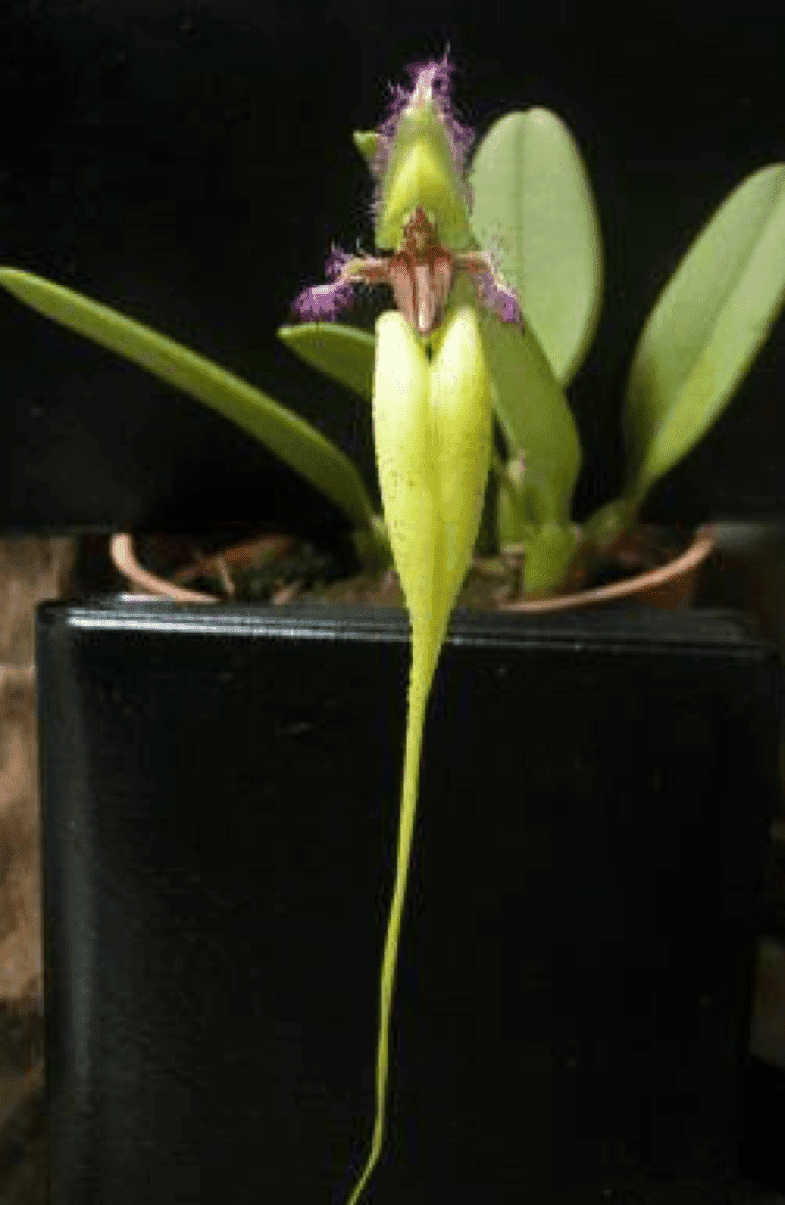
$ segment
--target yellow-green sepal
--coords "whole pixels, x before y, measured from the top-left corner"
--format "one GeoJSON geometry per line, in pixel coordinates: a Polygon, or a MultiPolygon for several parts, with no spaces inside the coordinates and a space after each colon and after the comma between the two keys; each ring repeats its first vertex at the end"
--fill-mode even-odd
{"type": "Polygon", "coordinates": [[[432,361],[402,315],[389,310],[376,323],[377,339],[373,405],[374,434],[383,509],[393,556],[412,623],[421,632],[427,632],[431,666],[435,663],[455,599],[471,562],[480,522],[491,452],[491,398],[476,313],[468,306],[459,308],[446,323],[432,361]]]}
{"type": "Polygon", "coordinates": [[[466,187],[458,171],[450,138],[432,100],[414,101],[401,113],[389,153],[381,188],[375,231],[376,245],[381,249],[393,249],[398,245],[404,223],[417,206],[422,206],[437,225],[441,242],[456,251],[476,246],[469,216],[466,187]]]}
{"type": "Polygon", "coordinates": [[[353,134],[353,142],[366,163],[369,169],[373,170],[376,155],[380,137],[376,131],[355,131],[353,134]]]}

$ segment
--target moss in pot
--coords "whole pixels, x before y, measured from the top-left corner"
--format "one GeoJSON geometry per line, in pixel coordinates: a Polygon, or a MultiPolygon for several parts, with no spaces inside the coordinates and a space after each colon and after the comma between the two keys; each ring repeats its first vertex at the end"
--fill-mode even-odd
{"type": "MultiPolygon", "coordinates": [[[[761,168],[737,187],[692,246],[653,309],[634,354],[622,410],[628,458],[624,489],[579,526],[569,510],[581,460],[579,439],[565,391],[585,356],[598,324],[602,278],[600,233],[592,192],[574,140],[558,117],[540,108],[506,115],[493,126],[468,164],[472,133],[458,121],[450,95],[452,65],[447,57],[410,68],[410,88],[395,88],[389,112],[377,130],[354,135],[377,184],[372,215],[377,255],[332,253],[327,266],[328,283],[305,289],[292,306],[300,323],[278,332],[291,350],[371,403],[383,515],[376,515],[364,482],[345,454],[307,423],[246,382],[137,322],[39,277],[11,268],[0,269],[0,283],[33,308],[141,365],[239,424],[319,488],[349,519],[355,556],[366,574],[391,587],[393,565],[411,621],[411,664],[396,869],[380,978],[375,1113],[369,1149],[348,1204],[361,1197],[382,1152],[386,1121],[389,1042],[400,931],[414,831],[422,734],[429,694],[453,607],[464,598],[489,483],[495,505],[497,593],[513,583],[554,606],[573,605],[565,588],[600,581],[613,552],[631,541],[644,546],[646,532],[630,537],[646,493],[695,443],[731,398],[782,304],[785,287],[785,164],[761,168]],[[384,287],[395,303],[377,319],[375,336],[335,322],[359,285],[384,287]],[[502,452],[494,450],[494,419],[502,452]]],[[[711,533],[699,533],[698,555],[711,549],[711,533]]],[[[474,563],[475,579],[491,566],[474,563]]]]}

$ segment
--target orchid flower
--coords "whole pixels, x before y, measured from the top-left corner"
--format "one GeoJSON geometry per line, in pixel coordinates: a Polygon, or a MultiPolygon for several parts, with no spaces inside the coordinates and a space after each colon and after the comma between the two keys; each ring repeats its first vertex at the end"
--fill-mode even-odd
{"type": "Polygon", "coordinates": [[[335,249],[327,265],[328,284],[307,289],[294,301],[294,313],[306,320],[330,320],[352,302],[356,284],[389,286],[397,308],[377,319],[373,399],[374,439],[384,514],[394,560],[411,620],[412,642],[397,865],[382,964],[376,1074],[376,1113],[369,1154],[348,1202],[355,1205],[378,1160],[384,1138],[390,1027],[398,947],[414,830],[423,727],[429,694],[452,608],[472,558],[479,527],[491,456],[493,403],[476,309],[482,305],[504,323],[523,325],[519,300],[498,274],[490,257],[475,246],[469,220],[471,196],[462,176],[471,133],[457,122],[449,95],[451,66],[446,58],[411,68],[412,90],[395,89],[391,109],[376,136],[372,168],[376,182],[374,209],[376,244],[389,255],[351,257],[335,249]],[[454,297],[456,281],[462,273],[474,283],[474,303],[454,297]]]}
{"type": "Polygon", "coordinates": [[[453,67],[446,54],[444,59],[408,68],[415,82],[410,92],[396,86],[388,115],[374,136],[375,151],[370,166],[377,184],[372,209],[375,220],[377,247],[394,249],[388,256],[355,256],[334,247],[324,270],[330,284],[306,288],[292,303],[293,314],[306,321],[331,321],[352,304],[356,284],[390,286],[397,307],[419,336],[430,336],[440,325],[458,273],[467,273],[475,284],[478,300],[505,323],[523,323],[517,294],[502,281],[491,255],[476,248],[469,221],[471,190],[462,178],[474,134],[457,121],[450,96],[450,83],[453,67]]]}

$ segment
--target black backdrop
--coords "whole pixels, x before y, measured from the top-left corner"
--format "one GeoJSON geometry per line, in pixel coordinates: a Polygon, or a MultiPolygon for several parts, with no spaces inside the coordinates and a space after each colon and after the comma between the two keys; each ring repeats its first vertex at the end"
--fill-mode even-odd
{"type": "MultiPolygon", "coordinates": [[[[387,101],[387,80],[405,82],[404,65],[450,47],[457,62],[454,97],[480,136],[503,112],[539,103],[560,113],[575,134],[594,182],[605,244],[607,289],[597,341],[571,392],[586,454],[575,506],[579,517],[618,488],[622,466],[618,405],[635,339],[655,298],[698,228],[738,180],[768,162],[785,159],[785,86],[781,3],[588,5],[571,0],[538,6],[394,0],[313,4],[297,0],[2,0],[0,7],[0,262],[39,272],[124,310],[225,364],[308,417],[353,456],[376,494],[368,408],[301,365],[274,337],[296,292],[320,278],[331,241],[370,248],[370,179],[351,141],[351,132],[376,125],[387,101]]],[[[242,434],[182,395],[31,314],[3,294],[0,298],[0,528],[31,530],[198,527],[247,520],[327,532],[342,524],[325,502],[242,434]]],[[[785,509],[785,320],[781,318],[734,404],[697,450],[652,495],[645,514],[663,519],[775,514],[785,509]]]]}

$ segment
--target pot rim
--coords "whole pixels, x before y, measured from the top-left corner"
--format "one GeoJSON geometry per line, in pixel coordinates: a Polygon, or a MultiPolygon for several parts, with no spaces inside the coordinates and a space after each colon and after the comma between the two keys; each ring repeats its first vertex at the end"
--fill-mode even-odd
{"type": "MultiPolygon", "coordinates": [[[[696,528],[688,548],[666,564],[611,584],[554,597],[501,603],[497,610],[504,612],[538,613],[579,608],[636,597],[694,573],[716,548],[716,534],[713,524],[703,524],[696,528]]],[[[110,556],[115,566],[138,591],[147,597],[165,598],[181,602],[217,603],[222,601],[218,596],[179,585],[144,568],[137,557],[133,534],[128,531],[112,534],[110,541],[110,556]]],[[[249,547],[251,543],[276,544],[287,537],[275,533],[247,543],[242,547],[249,547]]]]}
{"type": "Polygon", "coordinates": [[[110,541],[110,556],[115,566],[131,584],[135,586],[140,593],[147,597],[164,598],[181,602],[219,602],[218,596],[180,586],[145,569],[137,558],[133,536],[130,532],[112,533],[110,541]]]}
{"type": "Polygon", "coordinates": [[[717,546],[716,532],[713,524],[702,524],[695,529],[692,540],[688,548],[666,564],[610,584],[550,598],[526,600],[500,604],[500,610],[530,613],[546,612],[576,608],[620,600],[641,595],[696,572],[702,563],[710,556],[717,546]]]}

